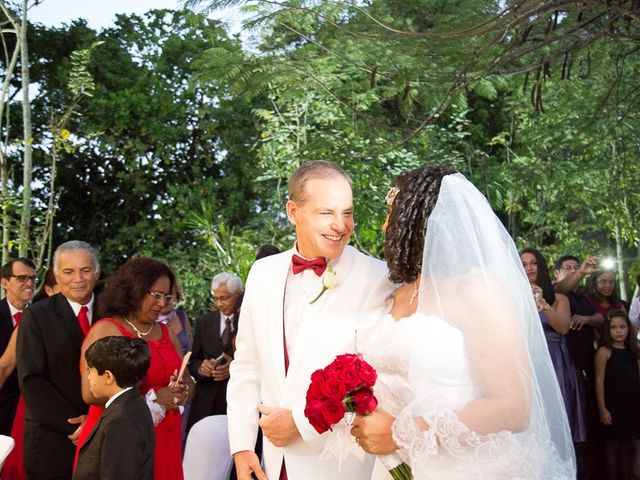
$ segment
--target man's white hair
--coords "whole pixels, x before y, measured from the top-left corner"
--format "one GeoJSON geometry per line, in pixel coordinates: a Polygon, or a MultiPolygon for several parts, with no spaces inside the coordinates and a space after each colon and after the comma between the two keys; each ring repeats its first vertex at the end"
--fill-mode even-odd
{"type": "Polygon", "coordinates": [[[86,242],[77,240],[71,240],[73,241],[68,241],[58,246],[54,253],[53,258],[53,264],[54,272],[58,272],[58,264],[59,254],[64,253],[78,251],[85,251],[89,252],[92,258],[92,262],[94,267],[97,272],[100,267],[96,252],[90,244],[86,242]]]}
{"type": "Polygon", "coordinates": [[[243,285],[241,280],[236,274],[229,272],[223,272],[214,276],[211,282],[211,292],[217,289],[222,285],[226,285],[227,290],[231,293],[242,292],[243,290],[243,285]]]}

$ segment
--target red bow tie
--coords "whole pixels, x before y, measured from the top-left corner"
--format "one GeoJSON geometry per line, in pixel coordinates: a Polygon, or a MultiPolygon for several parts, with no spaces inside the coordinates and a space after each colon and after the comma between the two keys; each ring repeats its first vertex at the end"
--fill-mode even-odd
{"type": "Polygon", "coordinates": [[[317,276],[321,276],[326,269],[327,265],[326,259],[323,257],[319,257],[312,260],[307,260],[299,256],[294,254],[292,260],[292,270],[294,275],[299,273],[307,269],[312,269],[317,276]]]}

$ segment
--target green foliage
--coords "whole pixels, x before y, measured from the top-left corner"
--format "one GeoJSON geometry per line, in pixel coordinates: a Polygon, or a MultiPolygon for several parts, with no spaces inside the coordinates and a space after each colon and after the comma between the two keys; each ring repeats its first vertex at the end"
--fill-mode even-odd
{"type": "MultiPolygon", "coordinates": [[[[519,246],[539,246],[551,259],[559,254],[612,252],[620,241],[625,257],[636,258],[640,212],[638,151],[640,124],[636,81],[640,66],[637,50],[637,17],[602,14],[605,2],[555,4],[538,0],[515,2],[522,10],[503,10],[504,1],[378,0],[360,2],[191,0],[188,5],[206,9],[242,4],[254,37],[251,49],[242,50],[239,38],[230,38],[220,23],[191,12],[152,11],[144,15],[119,16],[114,27],[97,33],[80,21],[61,28],[32,27],[33,77],[41,89],[34,103],[36,174],[45,181],[50,171],[46,159],[46,125],[77,92],[88,91],[94,95],[82,101],[82,118],[72,115],[59,171],[60,198],[53,243],[80,237],[98,246],[107,273],[132,255],[152,255],[172,264],[184,286],[189,311],[205,311],[211,275],[227,269],[245,277],[257,246],[269,242],[287,249],[295,238],[284,211],[289,174],[304,161],[323,158],[343,166],[353,178],[357,224],[353,242],[361,249],[381,255],[386,191],[398,173],[425,163],[452,163],[483,191],[519,246]],[[102,44],[89,56],[83,53],[98,41],[102,44]]],[[[44,204],[51,193],[44,188],[35,191],[36,208],[44,204]]],[[[617,8],[628,9],[628,2],[614,2],[617,8]]]]}
{"type": "Polygon", "coordinates": [[[95,89],[95,84],[92,76],[88,69],[88,67],[91,57],[92,50],[103,44],[105,42],[99,41],[94,43],[88,48],[75,51],[71,54],[70,59],[71,66],[68,85],[70,92],[76,96],[92,96],[92,93],[95,89]]]}
{"type": "MultiPolygon", "coordinates": [[[[535,245],[551,255],[568,252],[582,254],[613,249],[617,228],[628,252],[638,244],[638,174],[638,131],[636,73],[639,69],[636,40],[626,38],[626,31],[638,31],[637,17],[629,16],[626,27],[614,17],[606,27],[599,5],[587,7],[568,2],[562,12],[536,1],[519,2],[521,9],[495,14],[504,7],[499,2],[377,1],[364,4],[353,2],[255,2],[249,24],[259,32],[259,52],[246,62],[206,52],[200,65],[199,81],[214,77],[212,70],[223,71],[235,92],[247,95],[268,94],[271,104],[254,112],[262,133],[255,152],[260,159],[258,180],[267,183],[272,205],[284,204],[284,183],[289,173],[305,159],[327,158],[343,166],[354,176],[359,247],[379,254],[381,239],[378,229],[384,215],[383,196],[395,173],[422,163],[452,163],[475,182],[485,194],[520,246],[535,245]],[[607,37],[601,40],[598,32],[608,29],[607,37]]],[[[193,1],[191,5],[219,6],[221,2],[193,1]]],[[[269,210],[272,226],[278,225],[276,211],[269,210]]]]}

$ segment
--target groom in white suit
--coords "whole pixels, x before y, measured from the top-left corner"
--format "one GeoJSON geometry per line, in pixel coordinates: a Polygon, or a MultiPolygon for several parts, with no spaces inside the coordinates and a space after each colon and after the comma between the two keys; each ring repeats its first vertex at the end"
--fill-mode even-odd
{"type": "Polygon", "coordinates": [[[249,480],[253,472],[261,480],[369,480],[374,458],[363,454],[361,458],[350,457],[339,466],[337,461],[318,461],[328,434],[319,435],[304,416],[305,398],[311,375],[316,369],[323,368],[339,354],[356,351],[357,318],[362,312],[382,307],[392,290],[385,264],[361,253],[347,245],[354,227],[351,181],[342,169],[328,162],[316,161],[303,164],[292,176],[289,183],[289,200],[286,207],[288,217],[296,230],[296,244],[294,249],[256,261],[248,276],[236,343],[235,359],[231,366],[227,396],[230,442],[239,480],[249,480]],[[262,427],[264,435],[264,472],[254,451],[258,426],[262,427]]]}

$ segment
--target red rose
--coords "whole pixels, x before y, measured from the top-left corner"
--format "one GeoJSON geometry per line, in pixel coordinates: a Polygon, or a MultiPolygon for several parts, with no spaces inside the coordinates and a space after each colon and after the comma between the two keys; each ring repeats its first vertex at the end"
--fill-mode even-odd
{"type": "Polygon", "coordinates": [[[304,412],[305,416],[309,421],[316,431],[321,434],[325,432],[330,428],[330,424],[325,420],[323,412],[324,410],[324,402],[317,400],[308,400],[304,412]]]}
{"type": "Polygon", "coordinates": [[[362,386],[369,387],[373,387],[377,379],[377,373],[373,367],[363,360],[357,362],[358,372],[362,386]]]}
{"type": "Polygon", "coordinates": [[[323,369],[319,369],[315,371],[314,371],[311,376],[311,382],[313,383],[317,383],[322,384],[326,380],[326,376],[324,371],[323,369]]]}
{"type": "Polygon", "coordinates": [[[329,377],[324,384],[321,385],[321,390],[324,395],[330,399],[336,400],[342,402],[347,394],[347,391],[344,384],[341,379],[335,376],[333,377],[329,377]]]}
{"type": "Polygon", "coordinates": [[[332,364],[336,369],[343,370],[347,369],[354,370],[355,363],[359,356],[352,354],[344,354],[336,357],[336,358],[332,364]]]}
{"type": "Polygon", "coordinates": [[[355,406],[355,411],[360,415],[366,415],[370,414],[374,411],[377,406],[378,402],[370,388],[362,388],[353,394],[352,398],[352,402],[355,406]]]}
{"type": "Polygon", "coordinates": [[[347,392],[351,392],[359,386],[360,386],[361,380],[359,375],[355,368],[349,368],[341,369],[337,374],[337,376],[344,385],[347,392]]]}
{"type": "Polygon", "coordinates": [[[318,399],[324,397],[324,395],[322,391],[322,387],[321,383],[317,382],[311,382],[307,391],[306,397],[308,402],[309,399],[318,399]]]}
{"type": "Polygon", "coordinates": [[[343,402],[338,400],[333,399],[329,399],[324,402],[324,409],[323,411],[324,419],[332,426],[339,422],[344,416],[345,410],[343,402]]]}
{"type": "Polygon", "coordinates": [[[317,415],[308,416],[309,422],[319,434],[324,433],[330,429],[330,425],[326,421],[323,415],[321,413],[317,415]]]}

